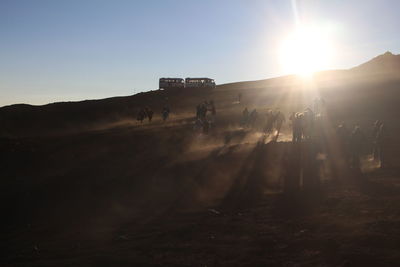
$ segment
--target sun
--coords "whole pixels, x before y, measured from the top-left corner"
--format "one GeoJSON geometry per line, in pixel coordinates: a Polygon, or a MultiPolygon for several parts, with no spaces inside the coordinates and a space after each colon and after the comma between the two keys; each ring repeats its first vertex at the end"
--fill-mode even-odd
{"type": "Polygon", "coordinates": [[[333,45],[328,32],[316,27],[298,27],[295,31],[287,35],[283,40],[280,46],[280,60],[283,71],[288,74],[296,74],[304,76],[311,76],[314,72],[326,69],[330,66],[333,54],[333,45]]]}

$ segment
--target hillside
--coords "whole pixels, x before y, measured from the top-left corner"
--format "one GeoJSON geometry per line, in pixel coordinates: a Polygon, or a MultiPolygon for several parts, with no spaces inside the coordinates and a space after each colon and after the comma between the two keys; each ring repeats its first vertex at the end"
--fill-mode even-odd
{"type": "MultiPolygon", "coordinates": [[[[178,113],[188,111],[193,112],[195,106],[206,99],[214,99],[220,102],[219,99],[236,99],[238,93],[243,91],[250,96],[254,96],[255,105],[262,104],[262,100],[268,105],[277,95],[295,87],[300,88],[305,86],[302,78],[291,75],[263,80],[242,82],[218,85],[215,90],[207,90],[151,91],[131,96],[76,102],[55,103],[42,106],[18,105],[13,105],[0,108],[0,119],[2,127],[0,134],[4,136],[24,136],[44,133],[48,134],[100,127],[106,123],[111,123],[127,119],[132,119],[140,108],[148,106],[156,112],[160,112],[163,106],[167,104],[171,107],[174,113],[178,113]]],[[[329,97],[333,90],[341,91],[347,88],[354,88],[346,93],[352,94],[351,90],[356,92],[357,88],[364,87],[389,88],[393,88],[400,79],[400,55],[393,55],[389,51],[359,66],[348,70],[324,71],[314,75],[314,86],[318,87],[321,95],[329,97]]],[[[386,95],[389,101],[394,98],[391,94],[396,92],[389,91],[386,95]]],[[[378,92],[372,92],[371,98],[378,92]]],[[[343,94],[344,99],[348,97],[343,94]]]]}
{"type": "Polygon", "coordinates": [[[384,72],[392,73],[396,73],[398,74],[400,70],[400,55],[395,55],[388,51],[388,52],[385,53],[381,55],[379,55],[369,61],[358,66],[352,69],[357,71],[364,72],[369,74],[374,73],[386,73],[384,72]]]}
{"type": "MultiPolygon", "coordinates": [[[[132,96],[75,102],[55,103],[42,106],[18,105],[13,105],[0,108],[0,117],[2,128],[0,133],[4,136],[16,136],[45,133],[49,134],[64,131],[74,131],[76,127],[80,129],[89,129],[99,127],[105,123],[110,123],[125,119],[134,118],[140,107],[150,106],[154,111],[159,112],[164,105],[169,105],[176,113],[193,110],[196,105],[206,99],[235,99],[238,93],[244,91],[249,95],[254,95],[255,101],[268,103],[279,93],[294,87],[304,87],[304,81],[300,78],[292,75],[264,80],[241,82],[218,85],[215,91],[185,90],[173,92],[167,91],[153,91],[142,93],[132,96]]],[[[391,82],[390,89],[400,78],[400,55],[393,55],[389,51],[359,66],[349,70],[329,71],[320,72],[314,75],[314,86],[318,86],[322,96],[330,96],[332,90],[340,91],[344,88],[352,88],[356,91],[358,87],[369,86],[373,85],[380,88],[386,88],[386,83],[391,82]],[[330,91],[324,90],[330,87],[330,91]]],[[[387,94],[388,99],[392,98],[387,94]]]]}
{"type": "Polygon", "coordinates": [[[131,96],[70,103],[56,103],[43,106],[16,105],[1,108],[0,166],[2,219],[0,223],[1,249],[3,256],[0,260],[0,266],[397,266],[400,262],[399,245],[400,199],[400,147],[395,138],[400,134],[400,125],[397,118],[400,81],[391,70],[377,76],[354,69],[320,72],[311,81],[292,76],[264,80],[221,85],[214,90],[152,91],[131,96]],[[292,125],[288,118],[289,113],[312,107],[316,97],[322,97],[325,103],[321,117],[315,125],[315,137],[292,143],[292,125]],[[350,130],[357,124],[365,135],[360,171],[346,164],[347,151],[336,135],[336,126],[344,121],[350,130]],[[372,160],[372,125],[376,119],[383,120],[387,132],[385,154],[387,165],[380,169],[380,163],[372,160]],[[195,128],[195,106],[211,98],[216,104],[216,117],[207,134],[195,128]],[[287,116],[281,132],[264,133],[264,124],[268,109],[278,109],[287,116]],[[135,120],[137,109],[148,105],[156,112],[152,122],[145,121],[141,124],[135,120]],[[251,111],[256,108],[260,117],[257,123],[245,126],[241,112],[247,107],[251,111]],[[166,103],[172,108],[171,117],[165,122],[161,121],[160,110],[166,103]],[[237,101],[241,92],[242,102],[237,101]]]}

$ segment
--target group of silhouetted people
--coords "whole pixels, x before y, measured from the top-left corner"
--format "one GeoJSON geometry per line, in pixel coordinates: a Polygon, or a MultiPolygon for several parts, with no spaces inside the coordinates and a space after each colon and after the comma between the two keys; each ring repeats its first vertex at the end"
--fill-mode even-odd
{"type": "MultiPolygon", "coordinates": [[[[136,119],[142,123],[147,118],[149,122],[151,122],[153,117],[154,113],[152,109],[148,107],[144,107],[146,108],[140,108],[137,114],[136,119]]],[[[164,106],[161,112],[161,115],[164,122],[168,119],[170,111],[169,107],[167,106],[168,105],[164,106]]]]}
{"type": "Polygon", "coordinates": [[[337,139],[338,137],[340,151],[342,152],[345,162],[352,168],[356,169],[360,169],[360,158],[367,143],[367,140],[365,135],[359,126],[355,126],[352,131],[349,130],[344,122],[343,122],[337,126],[336,133],[337,139]]]}
{"type": "Polygon", "coordinates": [[[357,124],[351,132],[343,121],[336,129],[336,134],[338,138],[340,147],[343,152],[346,161],[350,167],[359,170],[360,168],[360,159],[365,152],[368,147],[372,144],[372,150],[373,158],[376,162],[380,162],[380,167],[383,168],[386,166],[386,160],[385,153],[387,141],[387,136],[385,128],[383,123],[379,120],[376,120],[373,126],[372,133],[369,139],[357,124]]]}
{"type": "Polygon", "coordinates": [[[243,110],[242,115],[242,119],[241,124],[245,127],[254,127],[255,125],[258,120],[258,113],[256,109],[254,109],[250,112],[249,112],[247,107],[243,110]]]}
{"type": "Polygon", "coordinates": [[[315,128],[314,129],[315,124],[315,120],[316,118],[314,112],[309,108],[308,108],[302,112],[293,112],[289,117],[290,122],[291,120],[292,128],[292,141],[295,142],[299,142],[305,139],[309,139],[313,136],[315,128]]]}
{"type": "Polygon", "coordinates": [[[211,128],[211,125],[215,123],[216,117],[216,108],[213,100],[209,101],[205,101],[201,103],[196,106],[196,114],[195,127],[194,125],[195,130],[198,129],[202,129],[203,133],[208,133],[210,128],[211,128]]]}
{"type": "Polygon", "coordinates": [[[266,123],[264,128],[264,132],[268,134],[270,134],[275,130],[277,133],[278,136],[280,132],[283,124],[286,120],[285,116],[284,115],[281,111],[278,110],[274,111],[270,110],[266,115],[266,123]]]}
{"type": "Polygon", "coordinates": [[[199,119],[205,119],[208,113],[209,114],[214,117],[216,114],[216,110],[213,99],[210,101],[204,101],[204,102],[197,105],[196,108],[196,118],[199,119]]]}
{"type": "Polygon", "coordinates": [[[250,113],[246,106],[242,113],[241,124],[243,127],[247,127],[255,129],[260,129],[266,134],[272,134],[275,130],[278,136],[280,132],[282,127],[282,126],[286,120],[285,115],[281,111],[277,110],[269,110],[264,114],[259,115],[257,109],[253,109],[250,113]]]}
{"type": "MultiPolygon", "coordinates": [[[[386,165],[385,154],[385,144],[387,144],[387,136],[384,125],[379,119],[374,124],[370,140],[357,124],[351,131],[344,122],[340,123],[336,128],[335,136],[338,141],[338,147],[341,152],[342,156],[350,168],[360,170],[360,159],[365,153],[367,148],[372,145],[372,150],[375,161],[380,162],[380,166],[383,167],[386,165]]],[[[293,143],[310,140],[315,141],[322,142],[322,140],[317,140],[321,137],[322,119],[320,115],[316,115],[311,109],[307,108],[305,111],[301,112],[292,113],[289,118],[292,125],[292,139],[293,143]]],[[[333,140],[325,140],[325,142],[333,142],[333,140]]]]}
{"type": "Polygon", "coordinates": [[[148,119],[148,121],[151,122],[153,117],[154,112],[148,107],[144,107],[146,108],[141,108],[137,114],[137,120],[141,122],[139,123],[143,123],[143,119],[144,121],[147,117],[148,119]]]}
{"type": "MultiPolygon", "coordinates": [[[[319,98],[317,102],[317,111],[307,108],[300,112],[292,112],[289,117],[289,121],[292,129],[292,142],[294,146],[292,161],[301,161],[299,168],[303,171],[317,172],[314,168],[318,168],[318,162],[317,157],[329,157],[340,162],[344,162],[348,169],[361,173],[361,159],[368,153],[372,152],[374,161],[379,164],[380,168],[384,168],[387,164],[387,158],[386,158],[388,139],[386,130],[384,125],[379,119],[374,123],[371,136],[367,136],[358,125],[349,130],[344,122],[340,124],[336,127],[336,131],[331,132],[334,128],[325,118],[323,107],[325,102],[319,98]],[[298,158],[293,158],[297,152],[303,154],[298,158]],[[339,151],[336,153],[332,150],[339,151]],[[370,148],[369,152],[366,150],[370,148]]],[[[266,114],[259,114],[256,108],[250,112],[246,106],[242,112],[241,125],[246,128],[256,129],[267,134],[275,133],[278,136],[282,126],[286,121],[283,113],[278,110],[268,110],[266,114]]]]}

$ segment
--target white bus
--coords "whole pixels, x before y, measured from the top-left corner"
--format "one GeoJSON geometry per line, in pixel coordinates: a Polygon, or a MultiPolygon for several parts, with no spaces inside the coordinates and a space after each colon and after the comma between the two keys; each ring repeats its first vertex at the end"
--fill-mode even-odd
{"type": "Polygon", "coordinates": [[[186,78],[185,81],[185,87],[188,88],[215,88],[216,86],[214,79],[206,78],[186,78]]]}
{"type": "Polygon", "coordinates": [[[180,78],[160,78],[159,81],[159,88],[162,89],[180,88],[184,88],[185,87],[185,83],[184,79],[180,78]]]}

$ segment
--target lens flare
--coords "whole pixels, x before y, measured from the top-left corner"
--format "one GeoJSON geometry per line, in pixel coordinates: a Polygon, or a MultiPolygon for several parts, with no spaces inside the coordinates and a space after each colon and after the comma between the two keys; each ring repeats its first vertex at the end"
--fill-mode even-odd
{"type": "Polygon", "coordinates": [[[284,38],[280,47],[280,61],[283,71],[288,74],[298,74],[304,76],[311,76],[314,72],[329,68],[333,54],[333,45],[328,32],[316,27],[298,27],[295,31],[289,34],[284,38]]]}

